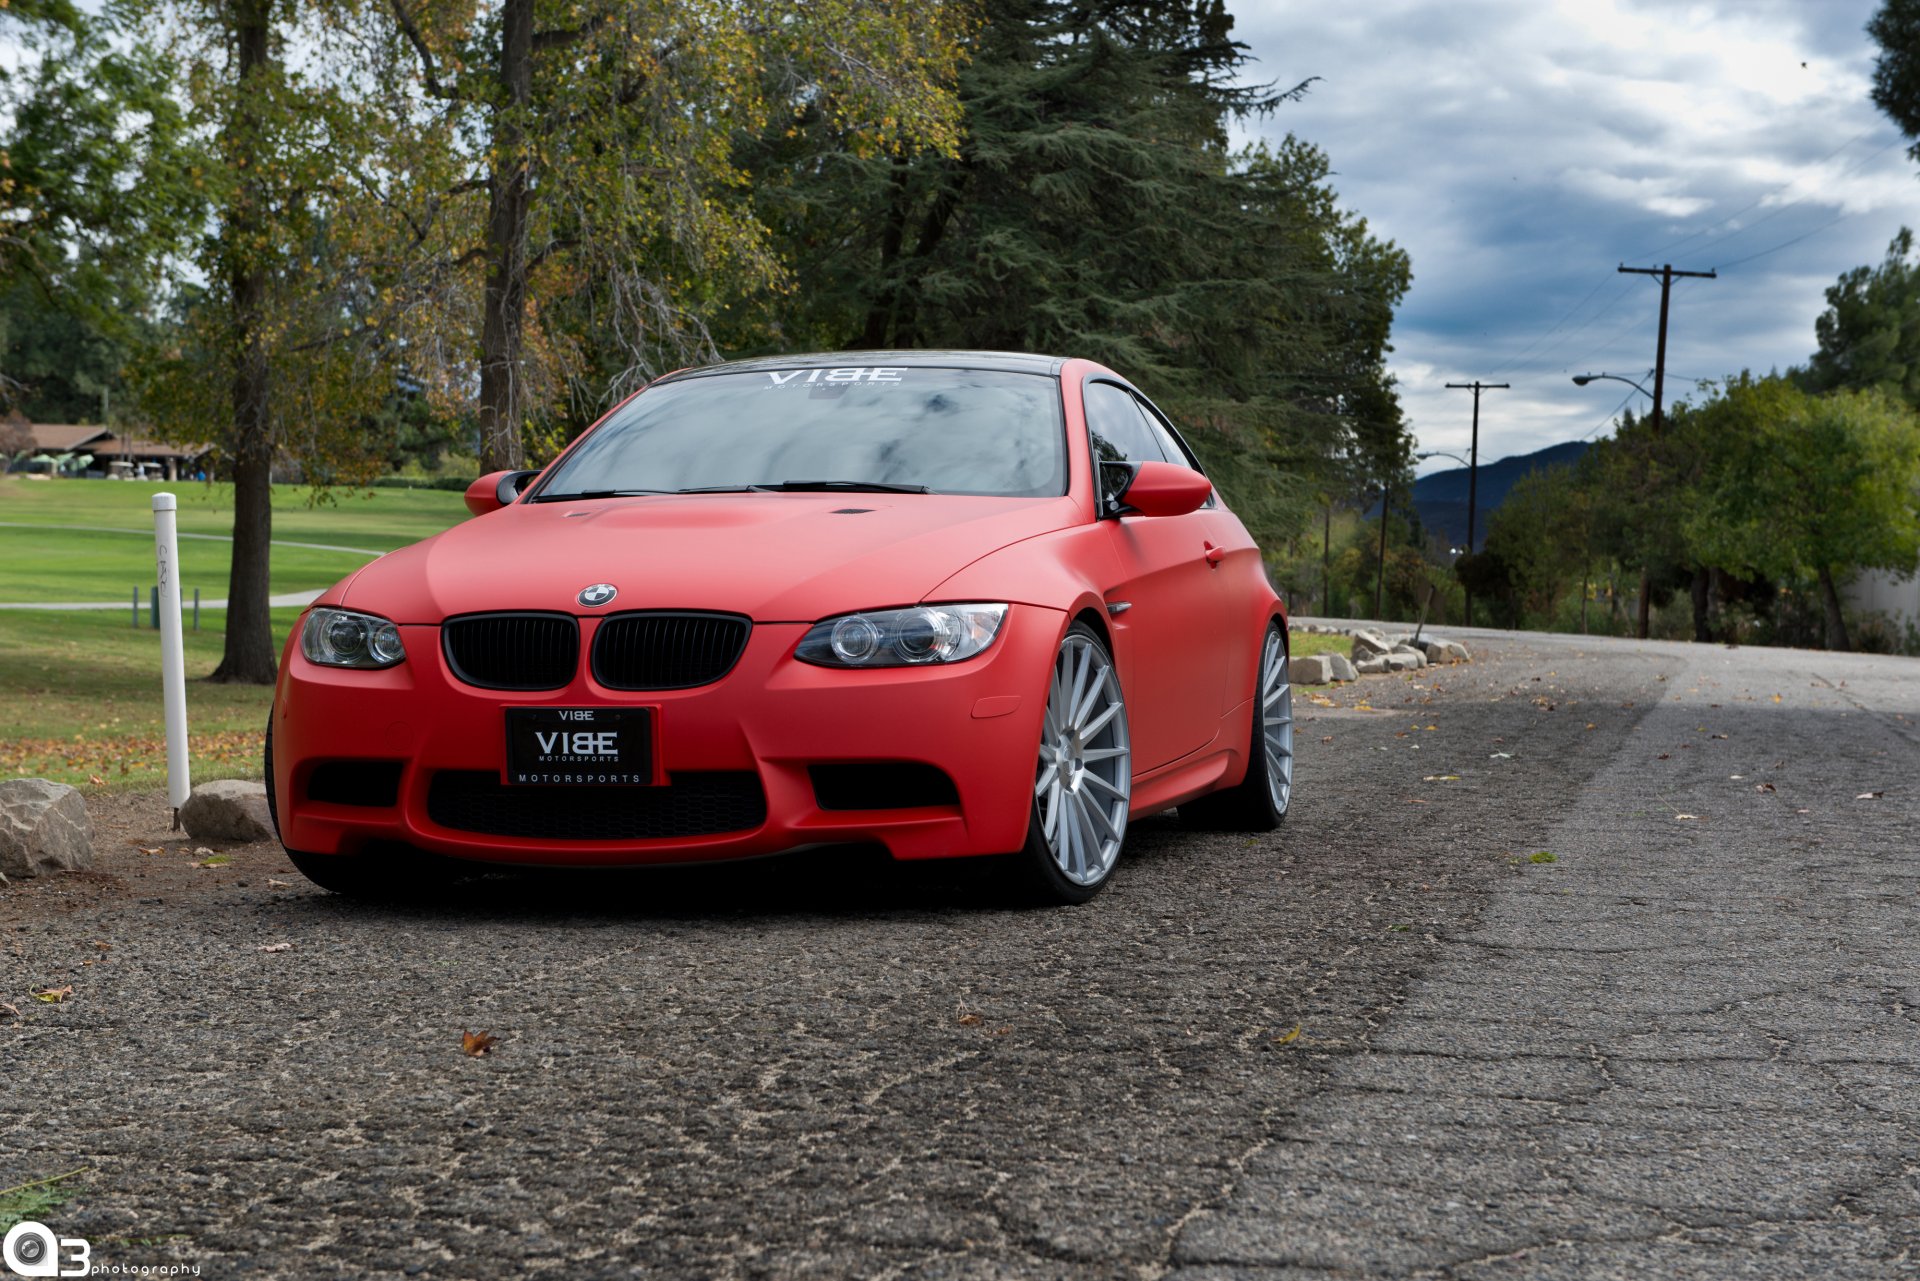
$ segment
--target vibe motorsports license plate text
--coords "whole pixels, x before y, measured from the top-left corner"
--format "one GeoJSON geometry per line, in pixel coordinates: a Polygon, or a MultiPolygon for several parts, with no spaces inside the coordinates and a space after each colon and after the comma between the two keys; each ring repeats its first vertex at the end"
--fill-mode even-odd
{"type": "Polygon", "coordinates": [[[553,785],[647,785],[654,783],[651,708],[511,708],[506,710],[508,783],[516,784],[553,785]]]}

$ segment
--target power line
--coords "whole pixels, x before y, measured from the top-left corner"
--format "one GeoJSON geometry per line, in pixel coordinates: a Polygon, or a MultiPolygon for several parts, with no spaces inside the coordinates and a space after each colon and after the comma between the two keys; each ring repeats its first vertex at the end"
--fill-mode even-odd
{"type": "Polygon", "coordinates": [[[1740,265],[1768,255],[1801,242],[1853,216],[1854,212],[1850,211],[1841,213],[1832,219],[1802,234],[1763,250],[1722,265],[1728,267],[1740,265]]]}

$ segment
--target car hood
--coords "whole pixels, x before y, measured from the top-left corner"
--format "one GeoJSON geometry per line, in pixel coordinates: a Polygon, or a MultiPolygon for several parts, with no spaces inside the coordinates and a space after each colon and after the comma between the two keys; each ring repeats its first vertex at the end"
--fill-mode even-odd
{"type": "Polygon", "coordinates": [[[589,584],[611,583],[619,595],[595,614],[632,609],[715,610],[742,613],[760,622],[810,621],[839,612],[915,602],[964,566],[1005,546],[1079,522],[1072,500],[842,492],[823,494],[672,495],[511,505],[376,560],[342,585],[330,601],[409,623],[436,623],[449,615],[490,610],[583,611],[576,597],[589,584]]]}

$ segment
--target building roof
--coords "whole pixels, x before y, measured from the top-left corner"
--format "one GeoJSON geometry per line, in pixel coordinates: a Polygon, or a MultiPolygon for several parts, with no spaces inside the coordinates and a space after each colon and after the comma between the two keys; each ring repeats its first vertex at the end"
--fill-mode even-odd
{"type": "Polygon", "coordinates": [[[88,451],[98,452],[99,441],[111,438],[111,431],[102,425],[29,423],[25,425],[31,435],[36,449],[42,452],[55,453],[88,451]]]}
{"type": "Polygon", "coordinates": [[[206,444],[173,444],[107,433],[102,439],[89,443],[88,448],[97,460],[122,459],[139,459],[194,458],[206,453],[212,447],[206,444]]]}

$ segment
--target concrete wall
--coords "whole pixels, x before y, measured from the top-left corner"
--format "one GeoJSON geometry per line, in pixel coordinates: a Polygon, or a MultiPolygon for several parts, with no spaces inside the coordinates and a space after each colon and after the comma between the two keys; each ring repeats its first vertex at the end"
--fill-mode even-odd
{"type": "Polygon", "coordinates": [[[1920,627],[1920,575],[1902,578],[1883,570],[1868,570],[1861,573],[1842,590],[1843,603],[1856,610],[1881,612],[1889,616],[1897,628],[1909,624],[1920,627]]]}

